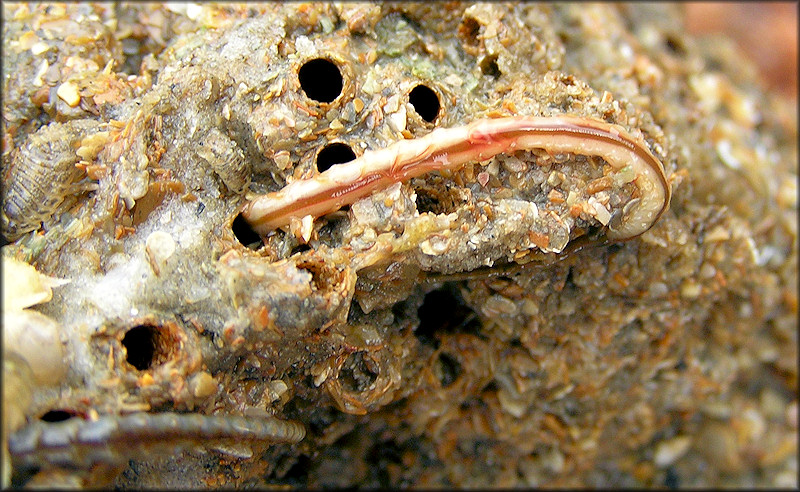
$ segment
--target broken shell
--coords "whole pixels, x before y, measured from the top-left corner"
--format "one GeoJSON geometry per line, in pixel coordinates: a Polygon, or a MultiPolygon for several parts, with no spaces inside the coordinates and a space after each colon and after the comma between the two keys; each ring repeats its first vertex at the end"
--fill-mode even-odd
{"type": "Polygon", "coordinates": [[[52,287],[57,287],[69,283],[69,280],[60,279],[41,274],[33,266],[13,258],[4,256],[2,260],[3,278],[3,285],[7,288],[3,288],[3,312],[19,310],[48,301],[52,298],[52,287]]]}
{"type": "Polygon", "coordinates": [[[59,335],[59,325],[49,317],[34,310],[21,310],[19,311],[4,311],[2,317],[4,353],[15,352],[21,356],[30,366],[34,377],[41,385],[54,385],[59,383],[66,374],[67,368],[63,350],[59,335]]]}
{"type": "Polygon", "coordinates": [[[203,371],[192,377],[189,383],[189,386],[194,396],[200,398],[204,398],[213,394],[217,391],[218,384],[214,378],[207,372],[203,371]]]}
{"type": "Polygon", "coordinates": [[[151,233],[147,238],[145,242],[145,247],[151,267],[156,274],[160,274],[161,269],[169,258],[172,256],[176,249],[176,245],[171,235],[163,231],[158,230],[151,233]]]}
{"type": "Polygon", "coordinates": [[[660,442],[656,448],[654,460],[656,465],[661,468],[665,468],[671,465],[688,451],[692,443],[692,438],[686,435],[678,436],[669,440],[660,442]]]}
{"type": "Polygon", "coordinates": [[[57,91],[58,97],[68,104],[71,107],[76,107],[80,102],[80,96],[78,92],[78,89],[73,83],[67,82],[60,85],[57,91]]]}
{"type": "Polygon", "coordinates": [[[2,483],[3,488],[9,487],[11,479],[11,465],[7,442],[8,436],[13,432],[19,429],[26,421],[26,416],[32,400],[32,376],[29,364],[18,354],[13,352],[4,354],[3,358],[2,377],[3,389],[2,412],[2,483]]]}

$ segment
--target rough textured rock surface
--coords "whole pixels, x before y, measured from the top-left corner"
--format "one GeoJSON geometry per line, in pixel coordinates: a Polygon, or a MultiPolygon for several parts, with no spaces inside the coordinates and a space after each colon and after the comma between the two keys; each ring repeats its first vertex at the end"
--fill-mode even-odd
{"type": "Polygon", "coordinates": [[[270,4],[20,4],[3,2],[3,236],[3,261],[18,273],[4,279],[3,483],[121,487],[376,486],[797,486],[797,125],[795,109],[761,88],[750,65],[727,43],[706,44],[685,35],[677,8],[663,4],[270,4]],[[664,167],[673,192],[671,207],[645,234],[620,244],[570,249],[569,244],[600,227],[596,203],[622,207],[631,190],[613,186],[602,161],[570,153],[515,152],[391,186],[330,215],[258,238],[239,216],[240,207],[257,194],[274,191],[370,150],[476,120],[513,114],[547,116],[566,114],[603,120],[640,133],[664,167]],[[177,414],[175,426],[155,443],[168,414],[177,414]],[[49,340],[32,351],[25,335],[49,340]]]}

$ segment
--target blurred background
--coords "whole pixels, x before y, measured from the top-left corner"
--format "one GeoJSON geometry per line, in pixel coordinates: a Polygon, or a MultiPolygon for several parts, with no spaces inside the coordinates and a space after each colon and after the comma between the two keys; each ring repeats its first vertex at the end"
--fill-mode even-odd
{"type": "Polygon", "coordinates": [[[790,2],[688,2],[684,4],[686,15],[686,25],[689,32],[696,35],[713,34],[724,34],[734,39],[743,53],[760,67],[767,86],[797,100],[798,82],[798,1],[790,2]]]}

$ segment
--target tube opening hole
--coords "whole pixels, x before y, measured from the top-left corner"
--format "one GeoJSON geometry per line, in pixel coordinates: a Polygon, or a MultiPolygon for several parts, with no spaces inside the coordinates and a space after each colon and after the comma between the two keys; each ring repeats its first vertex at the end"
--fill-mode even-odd
{"type": "Polygon", "coordinates": [[[478,334],[481,324],[477,314],[467,305],[457,287],[452,284],[446,284],[441,288],[427,293],[417,312],[420,322],[415,334],[420,342],[438,348],[440,335],[448,333],[463,333],[478,334]]]}
{"type": "Polygon", "coordinates": [[[670,34],[668,34],[664,40],[665,45],[669,51],[677,55],[681,55],[685,54],[685,45],[680,37],[670,34]]]}
{"type": "Polygon", "coordinates": [[[236,217],[232,223],[232,232],[239,243],[250,249],[257,250],[262,246],[262,241],[260,236],[250,226],[240,213],[236,217]]]}
{"type": "Polygon", "coordinates": [[[481,26],[477,20],[470,17],[465,17],[459,25],[457,32],[457,36],[462,40],[464,44],[470,47],[479,47],[480,41],[478,37],[480,33],[480,28],[481,26]]]}
{"type": "Polygon", "coordinates": [[[39,420],[46,422],[62,422],[74,417],[76,414],[72,412],[65,410],[50,410],[41,416],[39,420]]]}
{"type": "Polygon", "coordinates": [[[368,390],[377,379],[380,369],[376,361],[363,351],[358,351],[353,353],[347,357],[340,371],[339,380],[342,385],[343,389],[352,393],[360,393],[368,390]]]}
{"type": "Polygon", "coordinates": [[[312,468],[312,462],[311,458],[305,455],[301,455],[297,457],[296,461],[288,470],[282,479],[283,482],[292,487],[305,488],[307,485],[309,472],[312,468]]]}
{"type": "Polygon", "coordinates": [[[126,350],[126,361],[138,370],[146,370],[163,363],[170,359],[176,349],[177,341],[167,333],[166,329],[151,325],[138,325],[127,331],[121,342],[126,350]]]}
{"type": "Polygon", "coordinates": [[[497,61],[497,56],[493,55],[484,58],[480,63],[480,67],[482,74],[489,76],[495,79],[499,78],[501,74],[497,61]]]}
{"type": "Polygon", "coordinates": [[[463,371],[461,364],[453,357],[445,353],[441,353],[438,358],[439,380],[443,388],[452,385],[463,371]]]}
{"type": "Polygon", "coordinates": [[[311,275],[312,289],[322,292],[332,290],[344,280],[344,271],[340,272],[337,268],[328,265],[316,258],[312,257],[303,258],[302,255],[296,262],[296,268],[308,271],[311,275]]]}
{"type": "Polygon", "coordinates": [[[356,156],[351,147],[343,143],[330,143],[318,152],[316,162],[317,168],[319,172],[323,172],[334,165],[348,162],[354,160],[356,156]]]}
{"type": "Polygon", "coordinates": [[[434,90],[424,85],[417,85],[409,94],[409,101],[419,115],[427,122],[432,123],[438,115],[440,110],[440,103],[439,98],[434,90]]]}
{"type": "Polygon", "coordinates": [[[322,58],[318,58],[309,61],[302,65],[298,72],[298,75],[301,87],[307,96],[313,100],[324,103],[329,103],[336,99],[342,92],[343,84],[343,78],[339,69],[332,61],[322,58]]]}

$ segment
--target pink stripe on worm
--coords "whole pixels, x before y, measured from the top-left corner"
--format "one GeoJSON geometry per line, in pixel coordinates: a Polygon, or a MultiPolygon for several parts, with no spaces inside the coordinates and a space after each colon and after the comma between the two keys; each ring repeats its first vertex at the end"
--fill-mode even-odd
{"type": "Polygon", "coordinates": [[[544,117],[513,116],[494,119],[481,119],[464,126],[446,129],[440,128],[421,138],[399,141],[383,149],[366,152],[355,160],[334,166],[312,178],[291,183],[278,191],[259,196],[243,206],[242,215],[258,233],[265,235],[272,230],[288,225],[292,218],[302,219],[306,215],[317,217],[327,214],[383,188],[429,172],[444,169],[457,169],[465,163],[487,160],[499,154],[522,150],[542,149],[550,153],[567,153],[601,157],[617,170],[630,166],[635,174],[634,183],[640,195],[625,206],[621,216],[607,226],[606,239],[617,241],[630,239],[647,231],[669,207],[671,191],[662,163],[653,155],[641,137],[632,135],[620,126],[589,118],[570,116],[544,117]]]}

